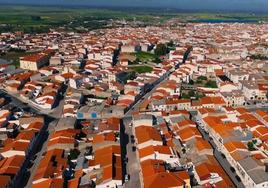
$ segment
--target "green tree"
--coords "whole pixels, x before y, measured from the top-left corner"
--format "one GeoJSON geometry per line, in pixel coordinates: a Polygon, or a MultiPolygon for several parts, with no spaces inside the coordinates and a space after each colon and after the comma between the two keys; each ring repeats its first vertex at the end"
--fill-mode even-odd
{"type": "Polygon", "coordinates": [[[218,88],[217,85],[216,81],[210,80],[208,80],[205,85],[205,87],[210,88],[218,88]]]}
{"type": "Polygon", "coordinates": [[[157,57],[152,61],[157,64],[162,63],[162,60],[158,57],[157,57]]]}
{"type": "Polygon", "coordinates": [[[190,85],[194,85],[194,81],[191,79],[189,82],[190,85]]]}
{"type": "Polygon", "coordinates": [[[189,97],[195,97],[195,92],[192,90],[191,89],[188,93],[189,97]]]}
{"type": "Polygon", "coordinates": [[[248,142],[247,145],[249,151],[254,151],[255,150],[253,142],[248,142]]]}
{"type": "Polygon", "coordinates": [[[75,159],[79,156],[80,152],[78,149],[72,149],[71,148],[70,153],[68,157],[69,162],[70,161],[75,159]]]}
{"type": "Polygon", "coordinates": [[[207,77],[205,76],[200,76],[196,79],[200,80],[204,81],[202,80],[207,80],[207,77]]]}
{"type": "Polygon", "coordinates": [[[182,93],[181,96],[182,99],[189,99],[190,98],[188,94],[184,93],[182,93]]]}
{"type": "Polygon", "coordinates": [[[155,51],[155,55],[159,56],[166,55],[168,52],[167,46],[165,44],[159,43],[161,44],[157,44],[155,51]]]}
{"type": "Polygon", "coordinates": [[[167,45],[168,49],[171,50],[175,50],[176,48],[176,46],[173,40],[172,40],[168,42],[167,45]]]}

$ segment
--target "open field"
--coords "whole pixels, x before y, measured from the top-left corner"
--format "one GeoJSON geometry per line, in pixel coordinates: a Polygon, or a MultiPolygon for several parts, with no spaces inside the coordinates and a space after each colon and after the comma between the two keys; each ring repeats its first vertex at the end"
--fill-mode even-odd
{"type": "Polygon", "coordinates": [[[142,51],[138,52],[135,54],[136,58],[140,60],[142,62],[151,62],[155,60],[156,57],[157,59],[157,56],[155,54],[147,52],[143,52],[142,51]]]}
{"type": "Polygon", "coordinates": [[[137,21],[141,22],[145,25],[153,24],[154,25],[163,23],[169,19],[176,18],[184,22],[250,22],[268,21],[268,14],[261,14],[237,13],[183,13],[174,11],[162,10],[153,10],[147,11],[147,10],[125,9],[106,9],[102,8],[98,9],[82,7],[77,8],[63,7],[65,8],[60,7],[28,6],[21,6],[1,5],[0,10],[0,32],[15,31],[23,31],[28,33],[35,32],[45,32],[52,28],[64,27],[71,30],[88,30],[106,27],[114,20],[137,21]]]}
{"type": "Polygon", "coordinates": [[[140,66],[131,67],[132,70],[140,74],[141,73],[145,73],[150,72],[154,69],[152,67],[144,65],[140,65],[140,66]]]}

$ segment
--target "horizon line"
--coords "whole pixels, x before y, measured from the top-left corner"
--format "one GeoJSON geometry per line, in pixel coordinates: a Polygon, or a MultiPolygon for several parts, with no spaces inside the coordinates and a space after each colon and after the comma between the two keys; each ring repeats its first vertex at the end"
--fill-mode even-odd
{"type": "Polygon", "coordinates": [[[151,11],[155,12],[157,10],[161,12],[170,11],[168,12],[175,13],[228,13],[238,13],[259,14],[264,14],[268,12],[264,10],[255,11],[257,10],[249,10],[235,9],[231,10],[227,9],[207,9],[189,8],[183,9],[179,8],[163,7],[154,6],[150,7],[134,6],[115,6],[109,5],[105,6],[101,5],[82,5],[64,4],[66,5],[60,4],[55,4],[29,3],[0,3],[3,6],[9,6],[14,7],[18,6],[31,7],[45,7],[50,8],[48,7],[59,8],[80,9],[106,9],[111,10],[124,11],[132,9],[132,10],[147,11],[151,11]]]}

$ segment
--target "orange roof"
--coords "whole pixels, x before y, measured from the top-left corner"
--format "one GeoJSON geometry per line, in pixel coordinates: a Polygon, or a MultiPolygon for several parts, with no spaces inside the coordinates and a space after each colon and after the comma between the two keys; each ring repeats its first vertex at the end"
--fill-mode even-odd
{"type": "Polygon", "coordinates": [[[120,123],[120,118],[114,117],[109,118],[107,119],[107,123],[110,125],[118,125],[119,127],[120,123]]]}
{"type": "Polygon", "coordinates": [[[4,159],[6,160],[2,160],[3,162],[2,164],[1,162],[0,170],[0,174],[11,174],[9,175],[13,174],[15,175],[18,171],[23,163],[25,159],[25,157],[23,156],[15,155],[15,156],[7,158],[4,159]]]}
{"type": "Polygon", "coordinates": [[[51,139],[49,140],[48,145],[49,146],[55,145],[58,144],[73,144],[75,143],[75,139],[74,138],[62,137],[56,137],[58,138],[51,139]]]}
{"type": "Polygon", "coordinates": [[[267,135],[268,133],[268,127],[261,126],[261,127],[256,128],[256,130],[254,131],[256,131],[262,136],[267,135]]]}
{"type": "Polygon", "coordinates": [[[165,172],[161,172],[151,176],[144,179],[144,187],[147,188],[154,188],[159,187],[163,188],[174,187],[183,187],[185,183],[185,182],[178,177],[175,175],[177,174],[165,172]]]}
{"type": "Polygon", "coordinates": [[[68,181],[68,188],[75,188],[79,187],[79,182],[80,178],[74,178],[68,181]]]}
{"type": "Polygon", "coordinates": [[[211,108],[202,108],[197,110],[201,113],[200,114],[214,113],[216,112],[216,110],[211,108]]]}
{"type": "Polygon", "coordinates": [[[164,172],[165,172],[164,161],[160,160],[157,160],[149,159],[147,160],[146,160],[142,162],[141,161],[141,165],[143,176],[144,177],[146,177],[151,176],[157,173],[164,172]]]}
{"type": "Polygon", "coordinates": [[[226,104],[223,98],[221,97],[212,97],[212,99],[211,99],[214,104],[225,105],[226,104]]]}
{"type": "Polygon", "coordinates": [[[247,148],[244,143],[237,141],[232,141],[224,143],[224,147],[228,150],[229,153],[231,153],[237,150],[247,150],[247,148]]]}
{"type": "Polygon", "coordinates": [[[222,69],[215,69],[214,71],[217,76],[221,75],[225,75],[225,74],[222,69]]]}
{"type": "Polygon", "coordinates": [[[19,134],[16,138],[16,140],[28,140],[29,141],[34,138],[36,131],[32,130],[28,130],[30,131],[24,131],[20,133],[19,134]]]}
{"type": "Polygon", "coordinates": [[[209,142],[201,138],[197,138],[195,144],[196,148],[200,151],[201,151],[205,149],[212,149],[211,145],[208,143],[209,142]]]}
{"type": "Polygon", "coordinates": [[[163,154],[171,155],[172,154],[171,149],[169,146],[162,146],[156,145],[158,146],[148,146],[144,148],[138,150],[139,152],[140,159],[141,158],[146,157],[146,156],[154,154],[156,152],[163,154]]]}
{"type": "Polygon", "coordinates": [[[2,187],[6,187],[6,186],[10,180],[12,178],[10,176],[2,175],[0,175],[1,188],[2,187]]]}
{"type": "Polygon", "coordinates": [[[181,127],[187,126],[190,127],[191,126],[196,127],[196,124],[192,121],[188,119],[186,119],[178,123],[178,126],[181,127]]]}
{"type": "Polygon", "coordinates": [[[257,109],[259,110],[256,110],[256,112],[259,116],[264,117],[268,115],[268,113],[264,112],[266,111],[261,110],[257,109]]]}
{"type": "Polygon", "coordinates": [[[121,179],[122,177],[121,170],[122,172],[121,159],[121,150],[119,145],[111,145],[113,146],[109,146],[96,150],[94,154],[94,161],[89,161],[89,165],[97,165],[99,164],[102,168],[103,166],[103,180],[112,179],[121,179]]]}
{"type": "Polygon", "coordinates": [[[32,185],[32,188],[62,188],[63,186],[63,182],[65,181],[61,178],[54,178],[50,179],[47,179],[45,180],[32,185]]]}
{"type": "Polygon", "coordinates": [[[249,112],[246,108],[240,107],[239,108],[235,108],[237,109],[235,110],[241,114],[248,113],[249,112]]]}
{"type": "Polygon", "coordinates": [[[247,121],[246,120],[246,125],[251,128],[254,127],[260,126],[264,126],[262,122],[257,119],[252,119],[247,121]]]}
{"type": "Polygon", "coordinates": [[[46,56],[47,58],[47,54],[39,53],[38,54],[26,55],[28,56],[21,57],[21,60],[33,62],[38,62],[45,58],[46,56]]]}
{"type": "Polygon", "coordinates": [[[257,119],[253,114],[249,113],[245,113],[239,116],[238,117],[242,120],[247,121],[252,120],[256,120],[257,119]]]}
{"type": "Polygon", "coordinates": [[[212,169],[210,165],[206,163],[203,163],[195,167],[196,172],[198,175],[201,181],[202,180],[206,180],[211,176],[210,173],[214,171],[211,171],[212,169]]]}
{"type": "Polygon", "coordinates": [[[135,127],[136,136],[139,144],[142,143],[147,142],[145,141],[153,140],[157,141],[162,142],[162,139],[159,132],[153,127],[145,126],[140,126],[136,128],[135,127]]]}
{"type": "Polygon", "coordinates": [[[112,179],[112,176],[113,172],[112,174],[113,169],[112,166],[107,166],[109,167],[105,167],[103,170],[102,178],[104,181],[110,179],[112,179]]]}
{"type": "Polygon", "coordinates": [[[183,142],[186,141],[191,138],[196,137],[202,137],[200,133],[197,128],[192,127],[188,127],[182,130],[178,131],[178,134],[183,142]]]}
{"type": "Polygon", "coordinates": [[[34,180],[38,180],[42,178],[47,178],[54,177],[56,173],[57,174],[59,175],[62,174],[63,169],[66,168],[67,164],[67,159],[63,158],[64,149],[53,149],[48,151],[47,152],[40,162],[37,170],[34,177],[34,180]]]}
{"type": "Polygon", "coordinates": [[[28,148],[30,143],[29,142],[19,141],[13,141],[9,143],[4,146],[0,152],[3,152],[11,150],[22,151],[27,151],[28,148]]]}
{"type": "Polygon", "coordinates": [[[100,142],[109,141],[116,141],[116,138],[114,133],[112,132],[108,132],[110,133],[104,133],[98,134],[93,137],[93,144],[102,143],[100,142]]]}

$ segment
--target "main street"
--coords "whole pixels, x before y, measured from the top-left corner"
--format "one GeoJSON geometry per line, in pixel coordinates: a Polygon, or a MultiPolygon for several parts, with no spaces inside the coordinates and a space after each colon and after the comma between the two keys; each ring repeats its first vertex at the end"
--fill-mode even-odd
{"type": "MultiPolygon", "coordinates": [[[[124,136],[122,141],[123,145],[122,147],[125,147],[126,151],[126,156],[122,156],[125,157],[129,160],[126,164],[126,173],[130,175],[130,179],[125,183],[125,187],[127,188],[131,188],[136,187],[136,188],[143,187],[143,183],[140,164],[137,150],[133,151],[133,146],[135,146],[135,143],[131,143],[131,136],[133,135],[135,139],[135,135],[133,131],[133,127],[129,125],[132,123],[132,116],[133,112],[135,112],[139,111],[139,109],[140,105],[152,95],[160,84],[167,80],[172,73],[177,69],[179,68],[180,63],[177,63],[179,64],[174,67],[177,67],[173,70],[168,71],[165,75],[161,76],[155,83],[150,90],[146,92],[142,95],[140,97],[129,109],[125,114],[123,118],[124,133],[121,133],[125,135],[124,136]]],[[[123,177],[125,177],[125,175],[123,172],[123,177]]]]}

